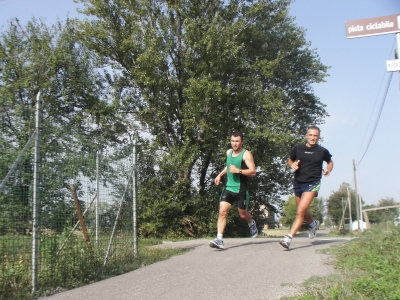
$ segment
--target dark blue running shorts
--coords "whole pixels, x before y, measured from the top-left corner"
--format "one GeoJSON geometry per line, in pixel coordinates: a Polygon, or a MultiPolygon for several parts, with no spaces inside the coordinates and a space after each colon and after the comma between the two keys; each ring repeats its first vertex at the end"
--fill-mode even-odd
{"type": "Polygon", "coordinates": [[[294,192],[296,197],[301,197],[302,193],[305,192],[315,192],[317,193],[316,196],[318,195],[318,191],[320,190],[321,182],[320,180],[304,183],[297,182],[295,179],[293,186],[294,192]]]}

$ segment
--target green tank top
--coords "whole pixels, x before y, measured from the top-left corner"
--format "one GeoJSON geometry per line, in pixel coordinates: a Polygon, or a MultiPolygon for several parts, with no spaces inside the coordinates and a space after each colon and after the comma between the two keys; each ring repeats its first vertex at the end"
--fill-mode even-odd
{"type": "Polygon", "coordinates": [[[230,172],[230,168],[229,167],[231,164],[236,166],[237,168],[242,169],[248,169],[248,168],[243,160],[243,156],[246,149],[243,149],[239,155],[235,157],[232,156],[233,152],[233,150],[231,150],[229,154],[228,153],[226,161],[227,171],[227,180],[226,189],[231,192],[238,193],[242,191],[247,191],[247,176],[246,176],[239,174],[234,174],[230,172]]]}

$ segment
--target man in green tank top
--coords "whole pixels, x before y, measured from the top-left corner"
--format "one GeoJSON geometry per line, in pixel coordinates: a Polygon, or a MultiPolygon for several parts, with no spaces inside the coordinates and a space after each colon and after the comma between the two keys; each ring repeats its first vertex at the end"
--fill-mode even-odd
{"type": "Polygon", "coordinates": [[[226,187],[221,196],[219,213],[217,225],[217,237],[209,243],[210,247],[220,249],[224,249],[224,244],[222,239],[226,226],[228,213],[235,200],[237,204],[240,217],[248,222],[251,237],[255,238],[258,234],[256,224],[251,215],[247,210],[249,201],[248,188],[248,177],[255,177],[256,175],[255,163],[251,152],[243,148],[243,132],[236,131],[231,134],[231,143],[232,149],[227,150],[226,166],[222,171],[215,179],[215,184],[219,185],[223,176],[227,174],[227,180],[226,187]]]}

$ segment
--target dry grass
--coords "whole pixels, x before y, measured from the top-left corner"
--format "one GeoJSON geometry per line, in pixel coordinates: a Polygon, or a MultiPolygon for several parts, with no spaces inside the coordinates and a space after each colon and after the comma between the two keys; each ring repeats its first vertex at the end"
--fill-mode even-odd
{"type": "MultiPolygon", "coordinates": [[[[264,229],[261,236],[268,237],[282,237],[290,233],[290,229],[288,228],[284,229],[264,229]]],[[[302,230],[297,233],[297,235],[304,234],[308,233],[308,231],[302,230]]]]}

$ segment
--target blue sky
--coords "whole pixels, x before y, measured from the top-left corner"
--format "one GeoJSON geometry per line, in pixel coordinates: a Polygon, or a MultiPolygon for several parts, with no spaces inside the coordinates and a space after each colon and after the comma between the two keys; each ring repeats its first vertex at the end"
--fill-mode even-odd
{"type": "Polygon", "coordinates": [[[390,34],[350,39],[346,38],[345,21],[400,14],[400,0],[297,0],[291,7],[291,15],[296,18],[295,22],[306,30],[306,37],[312,44],[312,48],[316,48],[322,62],[331,67],[328,72],[330,75],[325,82],[314,86],[315,93],[327,106],[327,110],[330,115],[321,127],[321,134],[324,139],[322,145],[330,150],[335,166],[331,175],[323,179],[320,196],[326,198],[344,182],[350,183],[354,190],[353,158],[356,162],[358,191],[366,204],[377,204],[381,198],[391,197],[400,202],[400,180],[396,167],[400,144],[399,140],[400,118],[400,80],[398,71],[393,74],[387,95],[374,136],[366,152],[367,146],[373,131],[388,82],[389,74],[386,70],[386,60],[394,60],[394,51],[397,47],[395,34],[390,34]]]}
{"type": "MultiPolygon", "coordinates": [[[[323,64],[331,67],[328,72],[330,76],[326,78],[326,82],[314,86],[315,93],[327,107],[330,116],[321,127],[322,145],[332,152],[335,167],[330,176],[323,179],[320,196],[327,198],[333,191],[337,190],[342,182],[347,182],[354,188],[353,159],[356,163],[358,191],[366,204],[377,204],[381,198],[391,197],[400,202],[400,179],[398,174],[397,157],[400,147],[400,80],[399,71],[393,74],[387,95],[374,136],[367,150],[367,146],[375,126],[388,82],[390,72],[386,72],[386,60],[394,59],[394,51],[397,47],[396,34],[390,34],[350,39],[346,38],[345,25],[346,21],[400,14],[400,0],[297,0],[292,4],[290,13],[295,19],[295,23],[306,30],[306,38],[316,50],[323,64]]],[[[0,30],[4,30],[9,19],[16,16],[24,25],[32,16],[45,18],[48,24],[55,22],[58,18],[63,21],[68,13],[70,17],[82,17],[76,11],[78,5],[71,0],[0,0],[0,30]]]]}

